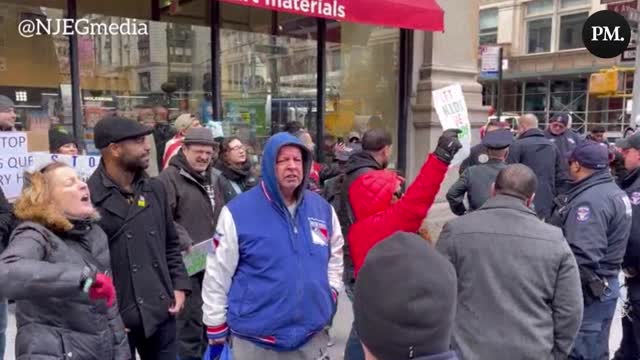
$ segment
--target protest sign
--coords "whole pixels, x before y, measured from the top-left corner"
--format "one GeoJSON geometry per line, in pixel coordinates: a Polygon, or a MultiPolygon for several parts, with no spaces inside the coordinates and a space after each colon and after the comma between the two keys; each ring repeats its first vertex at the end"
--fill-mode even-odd
{"type": "Polygon", "coordinates": [[[0,132],[0,186],[8,199],[13,199],[17,198],[21,191],[22,187],[24,169],[30,166],[34,160],[28,153],[26,132],[0,132]]]}
{"type": "Polygon", "coordinates": [[[188,253],[183,253],[183,260],[186,269],[189,276],[192,276],[204,270],[206,266],[207,256],[214,253],[214,248],[213,239],[210,239],[194,245],[188,253]]]}
{"type": "Polygon", "coordinates": [[[462,89],[460,84],[456,84],[432,91],[434,106],[438,115],[443,130],[455,128],[463,131],[458,135],[463,147],[456,155],[450,165],[459,165],[465,158],[469,156],[471,141],[471,128],[466,105],[462,89]]]}
{"type": "Polygon", "coordinates": [[[100,164],[100,156],[70,155],[52,154],[39,152],[41,153],[31,153],[33,160],[30,170],[37,169],[51,162],[56,161],[64,163],[75,169],[80,179],[86,182],[100,164]]]}

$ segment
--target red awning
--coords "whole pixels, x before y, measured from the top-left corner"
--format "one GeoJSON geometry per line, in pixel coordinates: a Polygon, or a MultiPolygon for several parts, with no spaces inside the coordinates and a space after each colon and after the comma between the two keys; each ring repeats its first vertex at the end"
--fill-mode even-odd
{"type": "Polygon", "coordinates": [[[228,3],[261,8],[313,17],[320,17],[333,20],[384,26],[388,27],[412,29],[430,31],[444,31],[444,13],[435,0],[221,0],[228,3]]]}

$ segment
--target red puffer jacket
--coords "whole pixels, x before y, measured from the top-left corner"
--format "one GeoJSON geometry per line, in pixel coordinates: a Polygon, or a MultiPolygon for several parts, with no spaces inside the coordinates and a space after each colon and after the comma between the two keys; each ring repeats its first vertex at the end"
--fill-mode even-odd
{"type": "Polygon", "coordinates": [[[381,241],[398,231],[417,232],[421,226],[438,192],[446,174],[448,166],[431,154],[415,180],[408,188],[405,195],[399,200],[392,204],[392,198],[399,180],[398,174],[388,170],[377,170],[368,172],[358,178],[349,189],[349,198],[355,219],[355,223],[350,227],[348,235],[349,250],[353,261],[356,275],[363,264],[368,251],[381,241]]]}

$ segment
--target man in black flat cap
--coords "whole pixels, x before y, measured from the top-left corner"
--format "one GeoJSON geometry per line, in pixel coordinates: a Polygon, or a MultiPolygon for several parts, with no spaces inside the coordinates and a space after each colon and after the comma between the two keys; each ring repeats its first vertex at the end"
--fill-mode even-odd
{"type": "Polygon", "coordinates": [[[149,179],[144,171],[149,165],[150,146],[145,137],[151,133],[152,129],[136,122],[122,117],[109,117],[101,120],[94,129],[96,147],[101,150],[102,160],[100,165],[88,181],[93,203],[102,215],[99,224],[109,237],[113,273],[122,320],[129,331],[129,341],[133,359],[136,349],[142,360],[175,360],[177,356],[176,316],[184,306],[186,294],[190,289],[190,283],[182,259],[178,237],[173,221],[164,187],[158,179],[149,179]]]}
{"type": "Polygon", "coordinates": [[[486,149],[486,153],[489,160],[485,163],[469,167],[462,174],[456,183],[451,187],[446,196],[448,202],[453,213],[459,216],[463,215],[468,211],[473,211],[481,207],[491,195],[491,187],[499,171],[506,167],[506,159],[508,154],[508,150],[513,141],[513,135],[509,129],[499,129],[487,133],[482,140],[482,144],[486,149]],[[465,208],[464,201],[465,193],[467,196],[469,204],[469,209],[465,208]]]}

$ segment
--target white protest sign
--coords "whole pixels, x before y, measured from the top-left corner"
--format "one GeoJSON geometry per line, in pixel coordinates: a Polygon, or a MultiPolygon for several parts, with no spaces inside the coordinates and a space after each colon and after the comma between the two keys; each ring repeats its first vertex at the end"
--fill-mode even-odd
{"type": "Polygon", "coordinates": [[[469,156],[471,141],[471,128],[466,105],[462,89],[460,84],[455,84],[447,87],[432,91],[434,106],[438,115],[443,130],[455,128],[462,130],[459,137],[463,147],[456,155],[450,165],[459,165],[463,160],[469,156]]]}
{"type": "Polygon", "coordinates": [[[95,156],[75,155],[77,156],[68,155],[54,154],[38,152],[39,153],[30,153],[33,157],[33,163],[30,169],[32,171],[54,161],[61,162],[66,164],[75,169],[80,179],[86,182],[100,164],[100,156],[95,156]]]}
{"type": "Polygon", "coordinates": [[[8,199],[14,199],[18,197],[22,189],[23,177],[24,169],[28,168],[33,163],[33,158],[28,154],[27,141],[27,135],[23,132],[0,132],[0,186],[8,199]]]}

